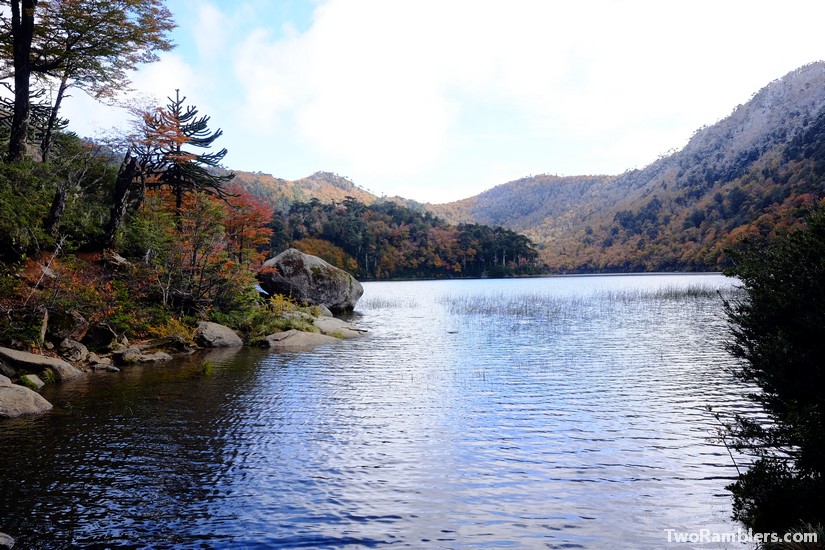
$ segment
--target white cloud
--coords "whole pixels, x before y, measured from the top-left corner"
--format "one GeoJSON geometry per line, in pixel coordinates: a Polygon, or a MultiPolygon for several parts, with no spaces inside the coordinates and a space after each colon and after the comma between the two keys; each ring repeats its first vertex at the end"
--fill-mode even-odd
{"type": "Polygon", "coordinates": [[[587,2],[530,0],[329,0],[307,4],[313,15],[297,26],[269,2],[210,2],[190,8],[181,29],[194,45],[140,71],[139,87],[164,99],[178,86],[225,129],[224,145],[230,149],[229,163],[295,178],[323,169],[349,175],[359,185],[389,194],[412,191],[411,198],[447,200],[477,193],[496,174],[565,173],[616,173],[651,162],[662,152],[683,144],[696,128],[720,119],[770,81],[807,62],[825,58],[818,25],[825,15],[825,3],[791,0],[779,4],[762,0],[663,2],[656,0],[591,0],[587,2]]]}

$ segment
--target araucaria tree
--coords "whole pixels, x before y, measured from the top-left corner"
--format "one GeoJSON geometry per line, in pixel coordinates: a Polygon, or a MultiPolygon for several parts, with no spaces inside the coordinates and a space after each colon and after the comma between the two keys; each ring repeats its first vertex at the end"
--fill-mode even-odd
{"type": "Polygon", "coordinates": [[[767,422],[755,422],[740,418],[734,428],[736,447],[758,457],[751,468],[728,488],[733,492],[735,517],[755,530],[781,532],[805,522],[815,524],[825,520],[825,205],[807,218],[805,227],[788,234],[767,246],[748,244],[733,254],[733,266],[726,273],[740,278],[744,294],[742,299],[725,304],[732,329],[731,352],[743,360],[736,373],[740,378],[757,386],[762,391],[750,397],[762,405],[769,418],[767,422]]]}
{"type": "Polygon", "coordinates": [[[227,153],[226,148],[215,152],[196,153],[189,148],[208,149],[222,134],[222,130],[211,131],[208,126],[210,116],[198,116],[198,110],[192,106],[184,106],[185,99],[177,89],[175,99],[170,98],[167,106],[142,114],[141,134],[134,146],[146,177],[146,184],[149,189],[167,187],[175,198],[176,209],[179,213],[183,205],[183,198],[186,193],[197,191],[223,198],[230,196],[222,187],[234,177],[232,173],[222,175],[210,170],[218,166],[227,153]]]}

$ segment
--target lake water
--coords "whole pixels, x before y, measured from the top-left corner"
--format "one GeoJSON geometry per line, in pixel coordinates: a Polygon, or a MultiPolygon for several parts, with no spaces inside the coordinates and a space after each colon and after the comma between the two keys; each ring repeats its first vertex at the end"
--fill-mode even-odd
{"type": "Polygon", "coordinates": [[[370,335],[297,355],[246,349],[212,353],[213,373],[204,376],[201,355],[162,365],[127,368],[44,389],[56,408],[43,416],[0,421],[0,530],[18,538],[20,548],[353,548],[390,546],[404,548],[668,548],[667,531],[735,533],[726,486],[737,473],[725,446],[714,438],[718,425],[707,405],[727,415],[754,410],[743,396],[747,389],[725,372],[734,362],[723,349],[726,326],[717,289],[729,292],[733,282],[719,275],[644,275],[499,280],[368,283],[352,320],[370,335]]]}

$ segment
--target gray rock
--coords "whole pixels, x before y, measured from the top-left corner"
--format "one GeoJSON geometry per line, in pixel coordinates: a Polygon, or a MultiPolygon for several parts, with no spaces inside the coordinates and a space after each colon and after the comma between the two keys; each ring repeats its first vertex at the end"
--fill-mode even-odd
{"type": "Polygon", "coordinates": [[[291,248],[264,263],[264,269],[259,278],[260,285],[267,293],[289,296],[298,301],[327,307],[331,312],[338,313],[352,311],[363,292],[363,286],[348,273],[331,265],[318,257],[306,254],[291,248]]]}
{"type": "Polygon", "coordinates": [[[48,326],[46,332],[46,338],[53,342],[58,343],[68,338],[80,342],[86,335],[89,330],[90,326],[89,322],[76,310],[67,311],[51,311],[48,318],[48,326]]]}
{"type": "Polygon", "coordinates": [[[329,336],[317,333],[303,332],[292,329],[283,332],[272,334],[266,337],[265,340],[270,349],[278,351],[305,351],[310,350],[320,345],[335,343],[340,341],[339,339],[329,336]]]}
{"type": "Polygon", "coordinates": [[[0,417],[10,418],[43,412],[51,409],[52,405],[38,393],[28,388],[18,385],[11,384],[7,385],[0,385],[0,417]]]}
{"type": "Polygon", "coordinates": [[[291,311],[285,313],[281,315],[282,318],[293,321],[296,320],[300,320],[305,321],[309,323],[313,323],[315,318],[311,315],[307,313],[300,311],[291,311]]]}
{"type": "Polygon", "coordinates": [[[27,374],[20,377],[21,381],[24,382],[23,386],[29,387],[33,386],[38,390],[45,386],[45,382],[42,381],[37,375],[31,374],[27,374]]]}
{"type": "Polygon", "coordinates": [[[355,327],[349,323],[340,319],[332,317],[321,317],[314,320],[314,323],[321,333],[327,335],[339,335],[346,339],[355,338],[364,335],[366,331],[355,327]]]}
{"type": "Polygon", "coordinates": [[[89,356],[89,352],[87,347],[79,342],[69,338],[62,340],[59,346],[60,354],[67,360],[73,362],[83,362],[87,360],[89,356]]]}
{"type": "Polygon", "coordinates": [[[113,351],[112,356],[117,362],[125,364],[131,364],[138,363],[143,354],[140,348],[136,346],[132,346],[113,351]]]}
{"type": "Polygon", "coordinates": [[[127,364],[148,363],[172,360],[172,356],[167,353],[159,351],[147,353],[137,346],[129,346],[131,347],[112,352],[112,356],[118,363],[127,364]]]}
{"type": "Polygon", "coordinates": [[[242,346],[243,342],[233,330],[217,323],[203,321],[199,323],[193,338],[198,345],[209,348],[232,347],[242,346]]]}
{"type": "Polygon", "coordinates": [[[81,376],[83,373],[72,365],[60,359],[2,347],[0,347],[0,360],[18,369],[36,372],[42,372],[47,369],[51,369],[58,380],[67,380],[81,376]]]}
{"type": "Polygon", "coordinates": [[[167,353],[158,351],[159,352],[148,353],[144,353],[138,358],[138,362],[142,363],[146,363],[168,361],[172,359],[172,356],[167,353]]]}
{"type": "Polygon", "coordinates": [[[326,306],[322,304],[316,304],[320,311],[320,316],[323,317],[333,317],[333,313],[326,306]]]}
{"type": "Polygon", "coordinates": [[[8,386],[12,384],[11,379],[1,374],[0,375],[0,386],[8,386]]]}
{"type": "Polygon", "coordinates": [[[4,533],[0,533],[0,550],[9,550],[14,547],[15,541],[12,537],[4,533]]]}
{"type": "Polygon", "coordinates": [[[10,366],[6,364],[0,359],[0,374],[10,378],[16,377],[17,373],[15,369],[10,366]]]}
{"type": "Polygon", "coordinates": [[[130,269],[134,265],[126,259],[115,252],[111,252],[104,257],[106,264],[116,269],[130,269]]]}
{"type": "Polygon", "coordinates": [[[106,367],[112,364],[111,358],[107,357],[102,357],[95,353],[89,353],[88,357],[88,361],[92,367],[106,367]]]}

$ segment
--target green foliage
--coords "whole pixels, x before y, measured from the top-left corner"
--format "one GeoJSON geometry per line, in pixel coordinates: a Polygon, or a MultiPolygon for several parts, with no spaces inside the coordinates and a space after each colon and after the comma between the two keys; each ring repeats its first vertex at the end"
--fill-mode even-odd
{"type": "Polygon", "coordinates": [[[149,331],[153,336],[160,338],[172,338],[184,343],[193,344],[194,328],[175,317],[170,317],[164,324],[152,327],[149,331]]]}
{"type": "Polygon", "coordinates": [[[536,262],[537,252],[528,238],[509,230],[473,224],[452,226],[426,212],[421,212],[389,201],[366,205],[350,197],[339,204],[323,204],[318,200],[293,204],[289,211],[277,216],[276,221],[280,228],[273,240],[273,249],[281,249],[289,245],[319,256],[363,279],[474,277],[488,276],[497,277],[539,273],[542,269],[536,262]]]}
{"type": "Polygon", "coordinates": [[[43,230],[42,222],[49,208],[50,197],[48,191],[53,188],[56,175],[51,172],[47,166],[31,161],[10,164],[0,163],[0,261],[15,261],[53,245],[53,240],[43,230]]]}
{"type": "Polygon", "coordinates": [[[55,372],[50,368],[43,370],[42,376],[42,380],[47,384],[54,384],[57,382],[57,378],[55,372]]]}
{"type": "Polygon", "coordinates": [[[244,340],[251,345],[256,345],[262,342],[267,335],[291,329],[307,332],[319,332],[313,322],[303,318],[299,313],[303,313],[314,316],[318,313],[316,307],[298,303],[293,299],[279,295],[275,295],[268,300],[258,300],[248,303],[246,307],[227,312],[213,312],[212,320],[230,327],[241,333],[244,340]]]}
{"type": "Polygon", "coordinates": [[[825,516],[825,365],[822,359],[825,355],[825,207],[821,207],[808,217],[803,228],[783,235],[766,247],[747,242],[732,254],[733,264],[726,274],[740,278],[746,298],[725,304],[732,331],[731,352],[743,360],[736,374],[743,380],[757,385],[762,392],[753,396],[770,417],[770,422],[760,423],[739,419],[734,429],[737,448],[753,453],[758,458],[754,466],[730,487],[734,496],[735,516],[756,531],[780,531],[792,527],[799,521],[819,521],[825,516]]]}
{"type": "Polygon", "coordinates": [[[25,377],[21,377],[19,380],[20,385],[21,385],[29,389],[36,391],[40,390],[39,389],[36,383],[25,377]]]}

